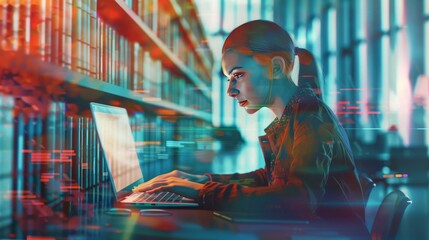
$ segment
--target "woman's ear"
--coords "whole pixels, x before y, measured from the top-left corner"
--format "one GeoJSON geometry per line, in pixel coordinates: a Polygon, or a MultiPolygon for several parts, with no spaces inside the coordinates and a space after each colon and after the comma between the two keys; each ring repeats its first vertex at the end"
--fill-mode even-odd
{"type": "Polygon", "coordinates": [[[274,79],[278,79],[282,77],[286,72],[286,63],[283,57],[277,56],[276,56],[271,59],[272,67],[273,80],[274,79]]]}

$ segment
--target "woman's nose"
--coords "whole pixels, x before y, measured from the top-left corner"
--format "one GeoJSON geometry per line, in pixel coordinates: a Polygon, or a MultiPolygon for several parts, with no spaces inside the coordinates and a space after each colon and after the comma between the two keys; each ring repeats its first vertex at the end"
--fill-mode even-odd
{"type": "Polygon", "coordinates": [[[229,82],[228,90],[227,88],[227,93],[230,97],[234,97],[238,96],[240,92],[239,90],[235,88],[236,82],[236,81],[237,80],[233,79],[229,82]]]}

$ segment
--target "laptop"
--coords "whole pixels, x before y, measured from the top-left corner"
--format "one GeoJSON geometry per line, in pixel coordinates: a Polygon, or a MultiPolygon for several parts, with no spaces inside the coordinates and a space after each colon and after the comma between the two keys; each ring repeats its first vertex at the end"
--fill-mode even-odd
{"type": "Polygon", "coordinates": [[[137,153],[128,116],[126,109],[118,107],[91,102],[90,106],[105,159],[108,171],[114,190],[116,200],[121,204],[148,207],[197,207],[198,203],[194,200],[172,193],[166,192],[150,194],[143,192],[133,192],[132,189],[142,183],[144,183],[144,179],[137,153]]]}

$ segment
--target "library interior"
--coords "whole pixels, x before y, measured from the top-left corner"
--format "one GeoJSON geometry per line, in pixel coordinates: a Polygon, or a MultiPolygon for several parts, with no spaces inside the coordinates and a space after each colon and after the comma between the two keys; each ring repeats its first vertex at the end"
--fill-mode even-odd
{"type": "MultiPolygon", "coordinates": [[[[1,0],[0,8],[0,239],[317,239],[429,239],[429,0],[1,0]],[[353,169],[362,199],[363,209],[362,222],[364,230],[336,221],[317,217],[303,220],[287,214],[265,216],[253,206],[242,212],[221,209],[224,203],[208,207],[208,201],[216,202],[219,196],[258,194],[260,190],[277,187],[267,184],[253,188],[254,179],[237,177],[237,173],[270,174],[279,156],[266,156],[260,136],[267,134],[269,125],[280,120],[267,106],[252,114],[246,113],[248,101],[237,102],[238,96],[231,93],[231,86],[238,81],[225,76],[223,45],[235,28],[254,19],[272,22],[289,33],[295,47],[311,51],[316,65],[316,75],[302,75],[304,59],[298,54],[288,77],[298,86],[302,77],[308,77],[316,84],[305,87],[317,94],[317,101],[332,111],[347,136],[352,154],[353,169]],[[163,174],[175,174],[175,178],[204,184],[204,194],[194,202],[183,193],[185,205],[153,204],[158,198],[150,199],[149,204],[131,204],[121,201],[123,194],[144,194],[132,188],[163,174]]],[[[295,185],[295,172],[283,178],[283,186],[295,185]]],[[[300,186],[314,199],[307,181],[300,186]]],[[[292,172],[295,165],[289,163],[282,171],[292,172]]],[[[323,188],[331,178],[329,174],[320,184],[323,188]]],[[[285,154],[292,159],[296,148],[285,154]]]]}

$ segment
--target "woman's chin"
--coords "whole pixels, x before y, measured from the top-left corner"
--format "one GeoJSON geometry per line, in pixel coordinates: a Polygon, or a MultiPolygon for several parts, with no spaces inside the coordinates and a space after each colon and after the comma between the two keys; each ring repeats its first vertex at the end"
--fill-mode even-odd
{"type": "Polygon", "coordinates": [[[253,114],[260,110],[260,107],[250,106],[246,106],[248,107],[245,107],[246,112],[249,114],[253,114]]]}

